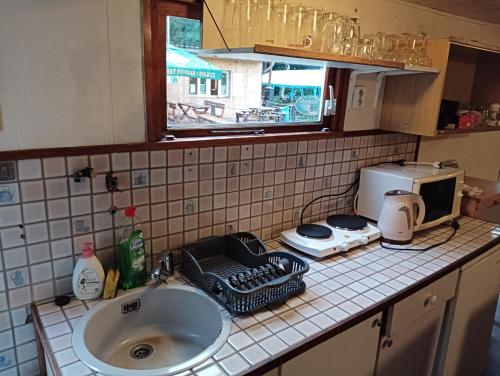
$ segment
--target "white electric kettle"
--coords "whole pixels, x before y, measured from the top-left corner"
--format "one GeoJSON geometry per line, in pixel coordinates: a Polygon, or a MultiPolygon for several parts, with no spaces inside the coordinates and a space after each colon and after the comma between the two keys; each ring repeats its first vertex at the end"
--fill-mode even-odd
{"type": "Polygon", "coordinates": [[[425,214],[425,205],[423,199],[417,194],[402,190],[392,190],[385,193],[383,202],[377,225],[382,234],[382,240],[386,242],[397,244],[406,244],[411,242],[414,231],[419,229],[422,224],[425,214]]]}

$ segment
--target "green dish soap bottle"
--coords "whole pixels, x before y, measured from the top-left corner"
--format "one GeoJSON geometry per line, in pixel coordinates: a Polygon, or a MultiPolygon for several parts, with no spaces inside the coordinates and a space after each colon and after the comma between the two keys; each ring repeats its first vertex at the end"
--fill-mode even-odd
{"type": "Polygon", "coordinates": [[[136,225],[137,220],[135,207],[130,207],[125,209],[124,214],[123,223],[120,227],[120,234],[121,238],[119,246],[120,270],[120,286],[125,290],[145,285],[147,277],[146,265],[145,246],[144,236],[142,231],[136,225]]]}

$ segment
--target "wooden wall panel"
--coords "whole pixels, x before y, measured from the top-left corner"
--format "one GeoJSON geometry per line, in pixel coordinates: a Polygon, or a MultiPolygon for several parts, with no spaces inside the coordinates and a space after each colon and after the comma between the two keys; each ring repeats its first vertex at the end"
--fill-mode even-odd
{"type": "Polygon", "coordinates": [[[500,103],[500,55],[494,56],[496,55],[488,54],[491,56],[478,58],[478,68],[475,73],[474,84],[472,90],[472,95],[476,103],[481,104],[486,104],[494,102],[500,103]]]}
{"type": "Polygon", "coordinates": [[[443,94],[443,99],[458,101],[464,103],[471,103],[471,95],[474,82],[474,78],[476,71],[475,59],[450,59],[448,63],[443,94]]]}

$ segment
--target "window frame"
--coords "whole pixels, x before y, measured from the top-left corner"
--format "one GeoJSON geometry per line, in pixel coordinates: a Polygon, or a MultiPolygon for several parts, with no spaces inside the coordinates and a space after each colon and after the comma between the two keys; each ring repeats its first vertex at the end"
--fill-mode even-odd
{"type": "MultiPolygon", "coordinates": [[[[143,0],[144,56],[147,135],[147,142],[157,142],[163,140],[168,134],[177,138],[192,137],[217,137],[210,128],[181,130],[179,129],[167,129],[167,112],[166,71],[165,67],[166,55],[166,16],[172,16],[197,19],[203,23],[203,0],[143,0]]],[[[324,130],[335,131],[342,131],[345,112],[345,106],[350,70],[346,69],[327,68],[323,90],[323,103],[327,98],[329,85],[334,85],[334,95],[337,100],[337,113],[333,116],[323,116],[320,123],[295,123],[283,125],[253,124],[243,127],[228,127],[216,131],[228,131],[224,136],[229,134],[242,135],[253,129],[265,129],[265,134],[292,133],[302,132],[306,133],[324,130]]],[[[200,96],[200,88],[198,83],[197,95],[200,96]]],[[[229,86],[227,94],[231,94],[229,86]]],[[[204,94],[209,98],[214,96],[204,94]]]]}

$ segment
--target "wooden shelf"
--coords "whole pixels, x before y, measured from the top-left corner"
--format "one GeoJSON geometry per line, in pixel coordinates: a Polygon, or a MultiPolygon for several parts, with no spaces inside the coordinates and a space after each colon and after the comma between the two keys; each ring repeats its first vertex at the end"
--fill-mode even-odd
{"type": "Polygon", "coordinates": [[[201,50],[198,52],[199,56],[226,59],[269,62],[286,62],[294,64],[309,65],[332,68],[342,68],[351,69],[356,71],[369,73],[386,72],[390,75],[424,73],[439,73],[438,69],[427,67],[405,67],[404,63],[399,62],[373,59],[335,54],[316,51],[293,48],[279,47],[256,44],[254,47],[242,48],[206,50],[201,50]]]}
{"type": "Polygon", "coordinates": [[[440,70],[437,68],[431,67],[417,66],[413,66],[405,65],[405,66],[403,70],[398,70],[390,71],[386,72],[385,76],[398,75],[413,74],[426,73],[439,74],[440,70]]]}
{"type": "Polygon", "coordinates": [[[483,132],[500,131],[500,126],[493,127],[491,126],[481,126],[479,127],[472,128],[454,129],[448,129],[438,130],[438,136],[441,135],[450,135],[461,134],[476,133],[483,132]]]}

